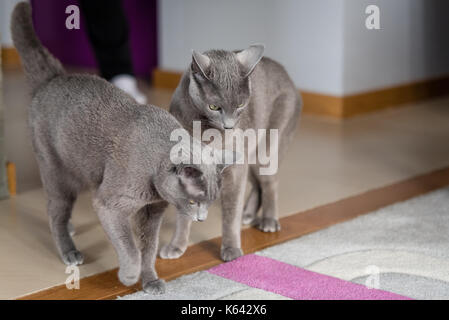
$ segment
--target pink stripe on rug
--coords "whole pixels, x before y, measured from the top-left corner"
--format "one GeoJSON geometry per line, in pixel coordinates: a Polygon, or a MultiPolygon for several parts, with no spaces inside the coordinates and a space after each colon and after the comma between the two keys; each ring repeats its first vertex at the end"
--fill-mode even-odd
{"type": "Polygon", "coordinates": [[[250,254],[241,257],[233,261],[219,265],[208,270],[210,273],[257,288],[276,293],[289,298],[300,300],[404,300],[411,299],[406,297],[386,291],[375,289],[370,289],[365,286],[329,276],[313,272],[266,257],[250,254]]]}

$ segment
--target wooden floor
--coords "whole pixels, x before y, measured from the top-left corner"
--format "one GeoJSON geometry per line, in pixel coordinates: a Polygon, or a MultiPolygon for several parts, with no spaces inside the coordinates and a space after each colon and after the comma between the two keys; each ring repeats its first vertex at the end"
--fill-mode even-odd
{"type": "MultiPolygon", "coordinates": [[[[289,216],[281,219],[282,231],[275,233],[263,233],[253,228],[245,229],[242,233],[242,246],[245,254],[251,253],[304,235],[359,216],[391,204],[411,198],[449,185],[449,167],[439,170],[371,191],[289,216]]],[[[120,296],[132,293],[141,289],[139,284],[132,287],[125,287],[117,280],[117,269],[80,279],[80,290],[68,290],[65,285],[61,285],[22,297],[19,299],[113,299],[120,296]]],[[[180,276],[209,268],[222,262],[219,257],[219,253],[221,238],[216,238],[190,246],[181,258],[173,260],[157,260],[156,266],[159,276],[166,280],[171,280],[180,276]]]]}

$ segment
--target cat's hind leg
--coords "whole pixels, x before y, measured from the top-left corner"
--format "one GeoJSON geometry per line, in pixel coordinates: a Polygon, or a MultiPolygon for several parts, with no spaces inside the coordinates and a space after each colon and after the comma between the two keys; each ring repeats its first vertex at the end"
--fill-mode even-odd
{"type": "Polygon", "coordinates": [[[70,220],[68,223],[68,227],[69,233],[72,237],[76,234],[76,231],[74,226],[71,222],[70,220]]]}
{"type": "Polygon", "coordinates": [[[280,230],[280,226],[278,212],[278,184],[276,176],[259,176],[260,183],[262,196],[262,214],[261,218],[257,221],[257,228],[262,231],[267,232],[275,232],[280,230]]]}
{"type": "Polygon", "coordinates": [[[83,256],[76,248],[71,235],[71,231],[69,225],[73,206],[81,186],[77,179],[67,172],[55,155],[55,152],[44,143],[37,139],[33,142],[40,148],[35,148],[37,160],[44,189],[48,197],[47,210],[51,234],[59,254],[63,262],[67,265],[78,265],[83,263],[83,256]]]}
{"type": "Polygon", "coordinates": [[[258,182],[255,176],[255,173],[252,172],[252,167],[250,166],[249,172],[248,176],[252,186],[250,193],[246,201],[242,218],[242,221],[244,225],[254,224],[257,219],[257,214],[261,206],[261,190],[258,182]]]}
{"type": "Polygon", "coordinates": [[[54,177],[52,178],[47,175],[43,180],[44,182],[44,187],[47,193],[48,199],[47,209],[51,233],[59,254],[66,265],[78,265],[83,263],[83,256],[76,248],[71,235],[71,231],[69,227],[72,210],[77,195],[77,191],[69,186],[63,179],[64,175],[60,174],[58,178],[54,177]]]}
{"type": "Polygon", "coordinates": [[[78,265],[83,263],[83,256],[76,248],[69,231],[68,225],[73,205],[75,198],[70,196],[64,195],[55,196],[53,195],[48,198],[48,212],[50,223],[50,229],[55,243],[62,260],[67,265],[78,265]]]}
{"type": "MultiPolygon", "coordinates": [[[[301,102],[295,88],[295,90],[287,94],[280,95],[274,103],[275,107],[270,122],[270,128],[278,129],[278,139],[276,146],[271,145],[271,136],[267,136],[266,144],[267,150],[278,152],[278,166],[284,157],[295,131],[297,125],[301,102]]],[[[278,211],[278,171],[271,175],[265,175],[259,174],[260,165],[255,175],[261,189],[262,209],[262,216],[258,223],[258,227],[261,231],[268,232],[275,232],[280,230],[279,216],[278,211]]]]}

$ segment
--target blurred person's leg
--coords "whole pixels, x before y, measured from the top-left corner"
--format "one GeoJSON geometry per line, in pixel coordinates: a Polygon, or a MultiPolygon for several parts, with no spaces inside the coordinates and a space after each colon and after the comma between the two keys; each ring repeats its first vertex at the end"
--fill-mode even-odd
{"type": "Polygon", "coordinates": [[[86,21],[88,35],[97,60],[101,75],[106,79],[135,98],[140,103],[145,103],[147,98],[138,90],[136,80],[134,76],[130,53],[128,24],[123,11],[121,0],[81,0],[80,5],[86,21]]]}

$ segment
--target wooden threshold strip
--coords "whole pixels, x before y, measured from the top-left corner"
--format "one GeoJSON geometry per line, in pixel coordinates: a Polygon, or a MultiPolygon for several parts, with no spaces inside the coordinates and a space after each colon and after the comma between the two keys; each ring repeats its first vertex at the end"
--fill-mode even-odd
{"type": "MultiPolygon", "coordinates": [[[[307,234],[376,210],[385,206],[423,194],[449,185],[449,167],[425,174],[341,200],[336,202],[321,206],[285,217],[281,219],[282,231],[275,233],[264,233],[254,228],[249,228],[242,231],[242,243],[243,251],[248,254],[307,234]]],[[[135,292],[140,290],[140,284],[132,287],[126,287],[119,282],[117,276],[117,269],[80,279],[80,290],[68,290],[63,284],[19,298],[23,299],[92,299],[96,300],[111,299],[135,292]]],[[[168,281],[183,275],[207,269],[223,262],[219,259],[219,253],[221,238],[217,237],[213,239],[190,246],[181,258],[173,260],[167,260],[157,259],[156,266],[159,276],[168,281]]]]}

